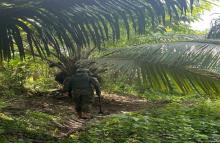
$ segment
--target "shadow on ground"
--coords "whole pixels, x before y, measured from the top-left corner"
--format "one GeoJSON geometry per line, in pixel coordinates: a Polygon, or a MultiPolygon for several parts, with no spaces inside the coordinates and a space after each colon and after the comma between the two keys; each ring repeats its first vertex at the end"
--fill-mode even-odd
{"type": "MultiPolygon", "coordinates": [[[[90,120],[86,120],[78,119],[74,109],[74,105],[72,101],[69,97],[65,97],[54,93],[50,94],[46,93],[39,94],[30,94],[27,96],[22,96],[15,98],[5,99],[6,103],[4,107],[0,108],[0,113],[8,118],[9,121],[18,122],[19,125],[13,125],[17,130],[12,129],[8,133],[4,126],[0,124],[3,128],[3,131],[0,130],[0,137],[2,136],[7,137],[7,134],[16,138],[24,137],[30,140],[35,140],[31,134],[32,131],[40,132],[42,136],[49,136],[48,140],[49,139],[54,138],[58,139],[60,138],[64,138],[71,134],[76,132],[80,132],[86,125],[90,120]],[[17,131],[21,131],[18,134],[17,131]]],[[[114,94],[110,94],[104,93],[102,99],[102,103],[104,114],[99,116],[98,111],[98,100],[96,100],[92,110],[94,116],[93,120],[100,120],[112,114],[118,114],[124,112],[139,111],[145,109],[149,109],[153,107],[153,104],[144,99],[133,96],[121,96],[114,94]]],[[[37,141],[41,143],[41,140],[37,141]]],[[[4,119],[0,118],[2,120],[4,119]]]]}

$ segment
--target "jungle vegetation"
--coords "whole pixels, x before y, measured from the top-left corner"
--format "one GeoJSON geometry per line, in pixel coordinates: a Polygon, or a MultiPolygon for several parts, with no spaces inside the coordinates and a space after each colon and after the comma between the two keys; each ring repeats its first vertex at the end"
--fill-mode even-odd
{"type": "Polygon", "coordinates": [[[196,31],[190,28],[190,23],[197,21],[202,13],[206,10],[210,10],[218,1],[204,0],[81,0],[1,0],[0,5],[0,124],[0,142],[47,142],[112,143],[179,142],[218,142],[220,138],[220,129],[219,125],[220,117],[219,107],[220,81],[219,69],[220,53],[219,47],[220,27],[219,19],[212,20],[212,28],[208,31],[196,31]],[[89,69],[100,80],[104,93],[103,102],[109,116],[96,117],[89,121],[76,121],[74,113],[71,109],[73,105],[69,99],[56,99],[60,96],[56,90],[63,87],[54,80],[54,76],[63,73],[68,76],[74,75],[77,69],[82,67],[89,69]]]}

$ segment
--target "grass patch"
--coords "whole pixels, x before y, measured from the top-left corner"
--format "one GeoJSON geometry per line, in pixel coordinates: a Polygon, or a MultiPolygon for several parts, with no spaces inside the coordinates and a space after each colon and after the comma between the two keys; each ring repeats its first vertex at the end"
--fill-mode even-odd
{"type": "Polygon", "coordinates": [[[52,118],[51,115],[49,115],[39,112],[34,112],[28,111],[24,116],[20,116],[18,117],[12,116],[2,113],[0,113],[0,141],[11,142],[22,142],[26,143],[27,142],[31,142],[34,140],[40,140],[42,141],[53,140],[55,139],[56,131],[56,126],[53,126],[52,122],[51,121],[55,120],[53,116],[52,118]]]}
{"type": "Polygon", "coordinates": [[[155,143],[166,142],[188,142],[186,143],[195,142],[218,142],[220,139],[220,100],[214,101],[209,100],[190,106],[185,106],[181,104],[175,103],[170,104],[164,108],[153,110],[151,111],[153,112],[123,114],[117,115],[106,119],[97,124],[91,124],[86,132],[81,135],[79,139],[81,142],[94,143],[136,143],[151,142],[155,143]]]}

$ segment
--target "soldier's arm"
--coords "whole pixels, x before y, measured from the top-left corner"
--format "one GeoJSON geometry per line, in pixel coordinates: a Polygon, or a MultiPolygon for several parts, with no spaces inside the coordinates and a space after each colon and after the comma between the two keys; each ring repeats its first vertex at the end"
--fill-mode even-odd
{"type": "Polygon", "coordinates": [[[91,82],[94,87],[96,91],[97,96],[98,94],[99,100],[99,109],[100,109],[99,113],[102,114],[103,114],[101,103],[101,91],[99,82],[97,78],[91,77],[91,82]]]}
{"type": "Polygon", "coordinates": [[[96,91],[96,93],[99,97],[101,95],[101,91],[99,82],[96,78],[92,77],[91,76],[90,81],[91,83],[94,87],[96,91]]]}
{"type": "Polygon", "coordinates": [[[63,83],[63,92],[70,92],[71,90],[71,78],[69,77],[70,78],[66,78],[63,83]]]}

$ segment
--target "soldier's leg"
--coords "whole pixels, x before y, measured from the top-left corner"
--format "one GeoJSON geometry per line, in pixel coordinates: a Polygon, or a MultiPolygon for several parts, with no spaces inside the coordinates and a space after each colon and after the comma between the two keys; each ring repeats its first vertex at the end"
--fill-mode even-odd
{"type": "Polygon", "coordinates": [[[82,110],[81,106],[82,102],[81,104],[82,101],[81,96],[79,94],[75,93],[74,92],[74,96],[72,91],[72,95],[75,106],[75,109],[80,119],[82,115],[82,110]]]}
{"type": "Polygon", "coordinates": [[[82,95],[81,94],[82,100],[81,108],[82,114],[82,118],[91,118],[91,112],[93,101],[94,103],[94,98],[92,94],[90,93],[82,95]]]}

